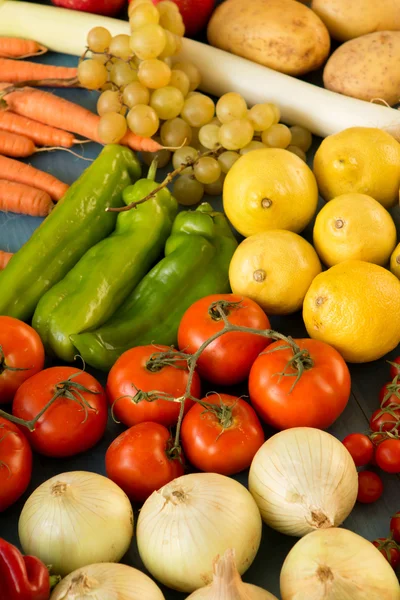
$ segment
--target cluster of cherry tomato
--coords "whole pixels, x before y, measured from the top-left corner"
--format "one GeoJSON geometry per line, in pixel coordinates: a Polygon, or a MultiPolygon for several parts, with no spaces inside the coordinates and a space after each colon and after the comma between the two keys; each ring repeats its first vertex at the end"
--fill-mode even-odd
{"type": "Polygon", "coordinates": [[[390,522],[390,535],[386,538],[378,538],[372,542],[374,546],[378,548],[394,569],[398,568],[400,564],[400,513],[396,513],[392,518],[390,522]]]}

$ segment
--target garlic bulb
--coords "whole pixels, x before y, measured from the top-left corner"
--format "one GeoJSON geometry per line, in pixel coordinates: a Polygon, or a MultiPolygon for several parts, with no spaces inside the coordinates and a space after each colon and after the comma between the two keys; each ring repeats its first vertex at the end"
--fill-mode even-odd
{"type": "Polygon", "coordinates": [[[111,563],[100,563],[87,566],[72,572],[58,584],[52,593],[50,600],[165,600],[164,596],[158,586],[146,575],[140,571],[127,565],[111,563]]]}
{"type": "Polygon", "coordinates": [[[133,535],[133,516],[131,504],[125,493],[110,479],[94,473],[79,471],[60,474],[46,481],[33,492],[24,505],[19,521],[19,537],[24,553],[39,557],[45,564],[52,565],[54,572],[63,576],[81,567],[98,562],[118,562],[129,548],[133,535]]]}
{"type": "Polygon", "coordinates": [[[332,528],[315,531],[298,541],[289,553],[282,567],[280,585],[282,600],[400,600],[400,586],[392,567],[379,551],[368,541],[353,532],[344,529],[332,528]]]}
{"type": "Polygon", "coordinates": [[[311,428],[293,428],[282,431],[270,438],[257,452],[252,462],[249,475],[249,489],[259,508],[263,519],[270,527],[287,535],[302,536],[315,530],[338,526],[347,518],[355,504],[358,490],[358,478],[353,459],[342,443],[327,432],[311,428]]]}
{"type": "Polygon", "coordinates": [[[137,540],[139,552],[145,566],[156,580],[178,591],[191,592],[212,582],[212,567],[214,559],[230,548],[235,549],[236,565],[241,575],[250,567],[257,553],[261,538],[262,521],[256,503],[246,488],[235,480],[215,473],[196,473],[179,477],[151,495],[144,504],[139,515],[137,529],[137,540]]]}
{"type": "Polygon", "coordinates": [[[247,584],[242,581],[235,564],[235,553],[233,549],[228,549],[222,558],[218,558],[214,563],[214,575],[212,584],[196,591],[189,596],[187,600],[278,600],[275,596],[266,591],[261,588],[251,584],[247,584]]]}

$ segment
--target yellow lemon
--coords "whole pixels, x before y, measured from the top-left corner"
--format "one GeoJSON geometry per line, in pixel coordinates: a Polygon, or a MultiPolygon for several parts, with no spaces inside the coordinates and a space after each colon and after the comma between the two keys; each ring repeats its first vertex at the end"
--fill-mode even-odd
{"type": "Polygon", "coordinates": [[[321,272],[321,264],[313,246],[300,236],[287,230],[270,230],[250,236],[240,243],[234,254],[230,264],[229,274],[230,284],[233,292],[251,298],[261,306],[267,314],[283,315],[292,313],[300,310],[307,290],[317,274],[321,272]]]}
{"type": "Polygon", "coordinates": [[[313,232],[314,246],[323,263],[328,266],[332,266],[346,260],[356,259],[381,265],[386,265],[396,244],[397,236],[395,223],[387,210],[379,203],[370,196],[356,193],[352,193],[339,196],[326,204],[319,213],[316,219],[313,232]]]}
{"type": "Polygon", "coordinates": [[[358,260],[349,260],[332,267],[315,278],[305,296],[303,308],[303,319],[310,337],[330,344],[340,352],[346,361],[357,363],[369,362],[380,358],[396,347],[400,340],[400,281],[389,271],[378,265],[358,260]]]}
{"type": "Polygon", "coordinates": [[[224,182],[223,193],[223,204],[225,212],[231,223],[242,235],[246,237],[262,231],[274,229],[283,229],[295,232],[301,232],[311,220],[315,213],[318,200],[318,191],[314,175],[305,162],[296,155],[284,149],[267,148],[249,152],[238,159],[228,173],[224,182]]]}
{"type": "Polygon", "coordinates": [[[320,193],[327,201],[343,194],[356,192],[369,195],[387,208],[394,206],[399,200],[400,176],[400,144],[389,134],[376,128],[353,127],[328,137],[322,142],[314,157],[313,171],[317,181],[320,193]]]}
{"type": "Polygon", "coordinates": [[[390,258],[390,269],[393,274],[399,279],[400,279],[400,243],[399,243],[394,250],[390,258]]]}

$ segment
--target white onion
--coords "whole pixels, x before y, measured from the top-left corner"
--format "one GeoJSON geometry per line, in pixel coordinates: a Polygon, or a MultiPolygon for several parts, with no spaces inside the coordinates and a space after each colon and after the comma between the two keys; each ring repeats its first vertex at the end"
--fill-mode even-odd
{"type": "Polygon", "coordinates": [[[197,473],[179,477],[151,495],[144,504],[139,515],[137,527],[137,540],[139,552],[144,564],[155,579],[178,591],[191,592],[212,582],[212,567],[214,559],[230,548],[235,549],[236,565],[241,575],[249,568],[257,553],[261,538],[262,523],[256,503],[246,488],[235,480],[222,475],[211,473],[197,473]]]}
{"type": "Polygon", "coordinates": [[[371,543],[360,536],[345,529],[332,528],[313,532],[298,541],[289,553],[282,567],[280,582],[282,600],[400,600],[400,586],[392,567],[379,551],[371,543]]]}
{"type": "Polygon", "coordinates": [[[187,600],[277,600],[276,597],[260,587],[242,582],[241,578],[236,568],[235,561],[235,554],[232,549],[228,549],[223,556],[214,562],[214,575],[212,584],[196,591],[191,594],[187,600]]]}
{"type": "Polygon", "coordinates": [[[350,454],[341,442],[327,432],[311,428],[293,428],[278,433],[265,442],[257,452],[252,462],[249,475],[249,489],[259,507],[263,520],[272,528],[285,534],[299,537],[316,530],[340,525],[349,515],[355,504],[358,491],[358,478],[356,468],[350,454]]]}
{"type": "Polygon", "coordinates": [[[133,535],[133,514],[131,505],[127,496],[114,482],[98,474],[81,471],[60,474],[44,482],[33,492],[24,505],[19,521],[19,538],[25,554],[34,555],[41,559],[44,563],[52,566],[55,573],[64,576],[79,568],[90,564],[102,562],[118,562],[129,548],[133,535]]]}
{"type": "Polygon", "coordinates": [[[57,585],[52,594],[50,600],[165,600],[164,596],[159,588],[147,575],[136,569],[123,564],[107,563],[100,563],[87,566],[72,572],[57,585]]]}

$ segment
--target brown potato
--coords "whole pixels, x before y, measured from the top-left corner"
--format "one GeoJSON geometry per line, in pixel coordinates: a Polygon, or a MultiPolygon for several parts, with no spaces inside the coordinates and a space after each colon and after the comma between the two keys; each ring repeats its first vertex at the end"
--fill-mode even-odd
{"type": "Polygon", "coordinates": [[[400,101],[400,32],[385,31],[372,33],[349,41],[340,46],[330,57],[324,69],[323,78],[325,88],[349,96],[368,101],[379,98],[392,106],[400,101]]]}
{"type": "Polygon", "coordinates": [[[243,57],[281,72],[292,75],[300,75],[319,68],[326,61],[330,48],[330,39],[328,31],[318,16],[303,4],[294,0],[226,0],[215,11],[208,25],[208,39],[211,45],[243,57]]]}

